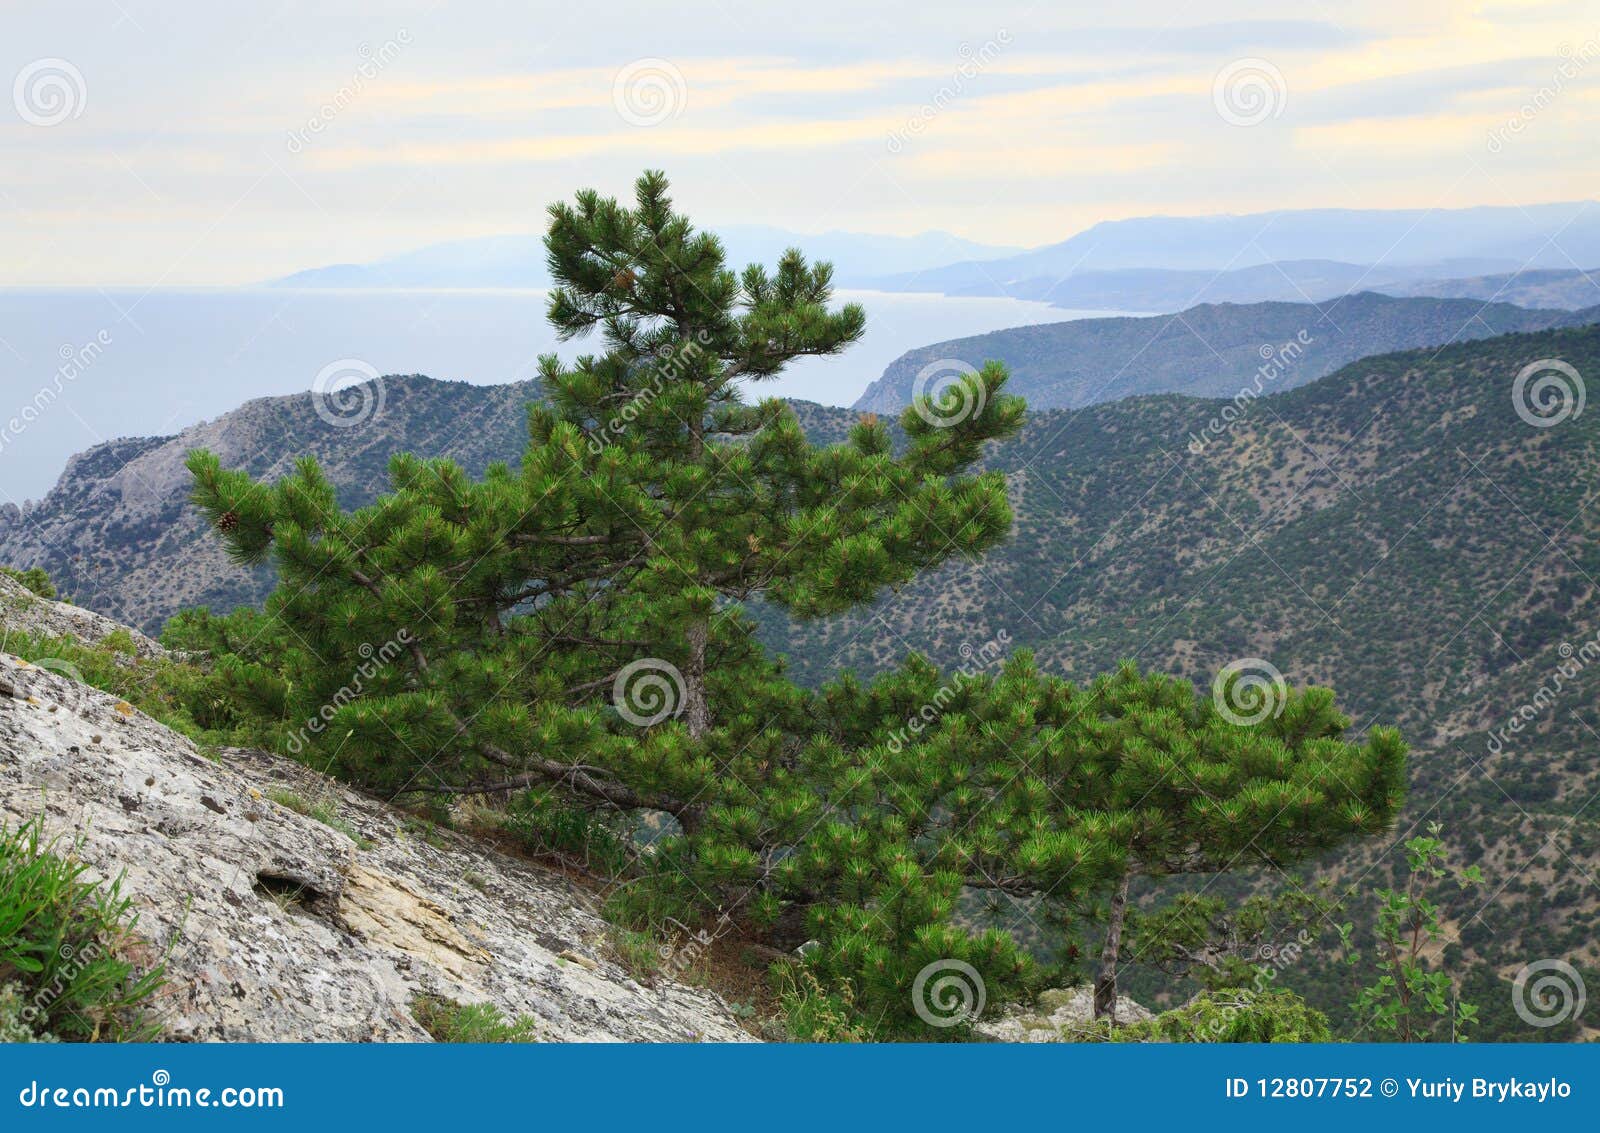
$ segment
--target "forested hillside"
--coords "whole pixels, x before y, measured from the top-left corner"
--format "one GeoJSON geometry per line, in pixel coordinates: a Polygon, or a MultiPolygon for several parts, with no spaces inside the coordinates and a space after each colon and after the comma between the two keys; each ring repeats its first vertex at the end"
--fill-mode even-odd
{"type": "Polygon", "coordinates": [[[855,409],[896,413],[918,392],[932,391],[967,367],[998,359],[1012,369],[1014,390],[1028,399],[1031,409],[1074,408],[1142,394],[1170,392],[1230,399],[1246,388],[1254,394],[1279,392],[1311,382],[1358,358],[1399,350],[1478,339],[1508,332],[1583,325],[1600,318],[1594,308],[1583,311],[1534,310],[1473,299],[1398,298],[1367,292],[1317,303],[1204,304],[1174,315],[1092,319],[1021,327],[930,345],[903,355],[856,402],[855,409]]]}

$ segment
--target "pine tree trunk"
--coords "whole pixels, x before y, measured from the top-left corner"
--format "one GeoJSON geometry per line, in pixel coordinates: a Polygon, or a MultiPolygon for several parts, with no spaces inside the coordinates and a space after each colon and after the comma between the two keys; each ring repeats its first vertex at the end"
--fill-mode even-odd
{"type": "Polygon", "coordinates": [[[1099,970],[1094,989],[1094,1015],[1096,1019],[1109,1018],[1114,1026],[1117,994],[1117,979],[1121,942],[1131,875],[1131,868],[1123,876],[1111,900],[1105,943],[1101,955],[1099,970]]]}
{"type": "Polygon", "coordinates": [[[693,622],[688,629],[687,638],[689,649],[688,665],[684,674],[685,692],[685,704],[684,717],[690,736],[695,739],[703,738],[709,732],[709,713],[705,685],[706,654],[708,641],[708,621],[702,617],[693,622]]]}

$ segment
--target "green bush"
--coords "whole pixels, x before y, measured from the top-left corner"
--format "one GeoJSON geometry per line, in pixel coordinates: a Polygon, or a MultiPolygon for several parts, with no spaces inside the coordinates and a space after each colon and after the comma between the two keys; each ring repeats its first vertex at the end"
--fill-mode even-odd
{"type": "Polygon", "coordinates": [[[524,1015],[514,1020],[506,1020],[494,1005],[487,1003],[466,1005],[436,996],[422,996],[414,1000],[412,1006],[414,1019],[439,1043],[529,1043],[537,1041],[535,1020],[524,1015]]]}
{"type": "Polygon", "coordinates": [[[45,571],[40,568],[31,568],[24,570],[8,567],[0,567],[0,573],[16,580],[39,597],[53,600],[57,598],[57,592],[45,571]]]}
{"type": "Polygon", "coordinates": [[[15,828],[0,827],[0,1030],[26,1029],[34,1039],[74,1041],[138,1041],[152,1039],[159,1029],[145,1008],[164,982],[164,963],[141,972],[129,958],[138,944],[132,931],[137,919],[120,890],[120,880],[105,883],[84,879],[89,866],[69,854],[61,855],[43,841],[41,817],[15,828]]]}
{"type": "Polygon", "coordinates": [[[1291,992],[1276,989],[1260,990],[1238,988],[1203,993],[1187,1004],[1151,1019],[1112,1031],[1110,1041],[1131,1042],[1242,1043],[1308,1043],[1332,1041],[1328,1019],[1291,992]]]}

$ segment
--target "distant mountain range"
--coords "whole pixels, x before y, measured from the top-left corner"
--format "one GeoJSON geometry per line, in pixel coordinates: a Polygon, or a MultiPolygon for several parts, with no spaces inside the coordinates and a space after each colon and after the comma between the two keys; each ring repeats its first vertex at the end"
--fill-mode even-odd
{"type": "MultiPolygon", "coordinates": [[[[368,264],[342,264],[310,269],[271,282],[273,286],[315,288],[442,289],[465,288],[539,288],[549,286],[542,236],[521,234],[485,237],[441,243],[368,264]]],[[[729,225],[716,229],[728,251],[728,262],[737,269],[752,261],[773,265],[788,247],[799,247],[812,259],[833,262],[839,285],[858,285],[869,276],[924,270],[964,258],[988,258],[1013,254],[1019,249],[980,244],[938,231],[903,237],[831,231],[811,236],[763,226],[729,225]]]]}
{"type": "Polygon", "coordinates": [[[1566,269],[1600,262],[1600,202],[1582,201],[1516,208],[1491,207],[1445,210],[1376,210],[1330,209],[1286,210],[1236,216],[1152,217],[1102,222],[1065,241],[1012,256],[958,263],[937,270],[895,274],[887,273],[874,284],[887,290],[932,290],[952,294],[1010,294],[1013,287],[1037,288],[1042,280],[1056,282],[1084,273],[1148,269],[1221,272],[1278,263],[1313,260],[1378,266],[1391,272],[1423,265],[1455,275],[1535,267],[1566,269]],[[1460,271],[1474,260],[1488,265],[1460,271]]]}
{"type": "Polygon", "coordinates": [[[1232,397],[1243,388],[1270,394],[1307,384],[1356,359],[1378,353],[1484,338],[1509,332],[1582,325],[1600,321],[1600,305],[1585,311],[1534,310],[1473,299],[1398,298],[1367,292],[1323,303],[1206,304],[1176,314],[1136,318],[1097,318],[1013,328],[924,346],[895,360],[854,405],[856,410],[892,414],[909,404],[920,379],[929,393],[961,363],[979,368],[987,360],[1003,360],[1012,371],[1011,391],[1025,397],[1032,409],[1075,408],[1141,394],[1174,392],[1203,397],[1232,397]]]}
{"type": "MultiPolygon", "coordinates": [[[[1316,302],[1368,289],[1394,295],[1472,298],[1575,310],[1600,303],[1600,270],[1586,273],[1579,264],[1600,264],[1600,203],[1583,201],[1515,208],[1488,207],[1450,210],[1288,210],[1239,216],[1149,217],[1099,223],[1059,244],[1028,250],[981,245],[940,231],[900,237],[834,231],[811,236],[762,226],[731,225],[720,228],[732,263],[773,262],[791,245],[834,265],[840,285],[878,290],[1009,297],[1080,310],[1172,312],[1205,303],[1316,302]]],[[[314,268],[272,282],[274,286],[345,289],[534,288],[548,286],[541,236],[504,235],[441,243],[368,264],[343,264],[314,268]]]]}

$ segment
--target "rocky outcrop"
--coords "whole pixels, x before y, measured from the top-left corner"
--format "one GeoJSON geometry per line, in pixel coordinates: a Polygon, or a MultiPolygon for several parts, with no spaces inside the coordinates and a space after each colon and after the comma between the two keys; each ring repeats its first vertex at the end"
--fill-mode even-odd
{"type": "MultiPolygon", "coordinates": [[[[1048,990],[1041,994],[1036,1004],[1030,1007],[1014,1007],[1003,1014],[977,1021],[973,1026],[974,1037],[981,1041],[1023,1043],[1074,1041],[1076,1033],[1093,1023],[1093,988],[1088,984],[1070,988],[1048,990]]],[[[1147,1020],[1154,1017],[1153,1013],[1126,996],[1119,996],[1116,1005],[1116,1020],[1123,1024],[1147,1020]]]]}
{"type": "Polygon", "coordinates": [[[120,876],[139,913],[137,932],[149,945],[148,960],[166,956],[168,984],[157,1002],[167,1038],[179,1041],[428,1040],[412,1009],[424,994],[465,1004],[492,1003],[506,1018],[531,1017],[538,1039],[549,1041],[742,1041],[749,1038],[716,994],[664,980],[645,988],[609,957],[607,924],[596,915],[592,897],[562,878],[415,819],[280,757],[243,749],[201,754],[188,740],[113,697],[7,654],[0,654],[0,821],[10,825],[43,813],[49,834],[80,841],[76,853],[102,878],[120,876]]]}
{"type": "Polygon", "coordinates": [[[8,575],[0,574],[0,624],[7,629],[40,636],[71,638],[87,644],[97,644],[118,631],[127,634],[134,653],[139,657],[152,658],[167,655],[161,645],[141,632],[130,629],[107,617],[81,607],[40,597],[8,575]]]}

